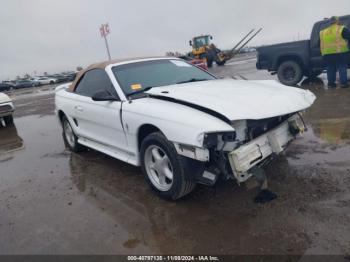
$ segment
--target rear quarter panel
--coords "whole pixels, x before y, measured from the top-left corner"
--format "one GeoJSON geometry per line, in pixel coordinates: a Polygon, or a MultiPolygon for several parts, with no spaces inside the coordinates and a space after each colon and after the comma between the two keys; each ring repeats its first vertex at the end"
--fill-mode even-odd
{"type": "Polygon", "coordinates": [[[301,61],[304,66],[308,66],[309,62],[309,43],[308,39],[303,41],[299,41],[279,44],[261,47],[257,49],[258,53],[258,57],[257,66],[258,69],[265,69],[269,71],[276,71],[281,60],[282,59],[290,57],[297,57],[301,61]]]}
{"type": "Polygon", "coordinates": [[[72,125],[73,130],[75,126],[75,125],[72,124],[73,119],[72,118],[74,110],[75,103],[74,94],[68,91],[67,90],[70,84],[66,84],[56,87],[55,92],[55,111],[57,115],[60,111],[64,113],[72,125]]]}

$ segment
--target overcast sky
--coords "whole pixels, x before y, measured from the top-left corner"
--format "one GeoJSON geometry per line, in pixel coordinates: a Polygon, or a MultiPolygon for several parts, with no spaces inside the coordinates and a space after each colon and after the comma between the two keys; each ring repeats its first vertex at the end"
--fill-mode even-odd
{"type": "Polygon", "coordinates": [[[84,67],[94,62],[101,61],[107,58],[104,42],[99,33],[99,28],[102,23],[109,22],[111,30],[109,37],[112,58],[157,55],[164,55],[166,51],[190,51],[188,40],[195,35],[204,34],[213,34],[215,44],[220,48],[224,49],[232,46],[251,29],[263,27],[263,31],[252,41],[251,45],[267,44],[308,38],[311,29],[314,22],[333,15],[339,15],[350,14],[350,4],[348,0],[197,0],[57,0],[0,0],[0,80],[26,73],[33,74],[35,69],[41,75],[44,71],[55,73],[64,70],[73,70],[80,65],[84,67]]]}

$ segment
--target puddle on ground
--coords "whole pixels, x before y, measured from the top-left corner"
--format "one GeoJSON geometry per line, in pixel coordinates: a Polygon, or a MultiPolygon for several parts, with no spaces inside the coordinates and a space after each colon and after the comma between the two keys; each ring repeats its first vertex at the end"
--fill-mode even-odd
{"type": "Polygon", "coordinates": [[[313,106],[307,110],[303,117],[307,123],[309,130],[293,143],[288,151],[289,161],[291,164],[312,166],[325,164],[342,169],[348,167],[350,152],[350,89],[346,89],[326,90],[320,87],[310,88],[317,98],[313,106]]]}
{"type": "Polygon", "coordinates": [[[324,119],[317,121],[311,121],[310,125],[312,126],[313,131],[315,135],[324,141],[324,142],[334,146],[344,144],[348,144],[350,141],[350,117],[348,118],[324,119]]]}
{"type": "Polygon", "coordinates": [[[125,242],[124,242],[123,246],[127,248],[131,248],[130,249],[137,247],[137,246],[140,242],[140,240],[133,238],[135,239],[130,239],[125,242]]]}
{"type": "Polygon", "coordinates": [[[1,125],[1,121],[0,124],[0,162],[3,161],[2,155],[4,157],[5,153],[9,153],[13,151],[24,149],[24,144],[22,139],[18,134],[17,129],[15,125],[5,126],[6,125],[1,125]]]}
{"type": "MultiPolygon", "coordinates": [[[[19,110],[18,115],[26,115],[16,119],[12,129],[3,129],[5,137],[21,149],[6,153],[4,139],[0,140],[1,155],[6,161],[0,163],[0,235],[5,236],[0,238],[0,254],[148,254],[152,253],[175,254],[195,254],[202,253],[225,254],[302,254],[318,241],[314,234],[333,236],[324,245],[328,248],[339,247],[339,242],[334,241],[339,236],[334,229],[341,225],[350,225],[344,217],[334,216],[334,212],[325,214],[315,208],[315,203],[333,195],[349,186],[346,169],[350,168],[347,160],[350,153],[348,143],[349,127],[347,115],[348,93],[337,90],[333,93],[325,93],[329,90],[315,90],[321,101],[316,103],[304,116],[310,127],[309,131],[292,143],[286,154],[270,164],[268,169],[269,183],[272,189],[278,195],[277,199],[265,205],[256,205],[253,201],[256,191],[248,191],[232,181],[220,182],[214,187],[199,186],[192,194],[177,202],[169,202],[160,199],[150,191],[139,169],[92,150],[78,154],[72,153],[64,146],[61,128],[52,112],[52,105],[43,105],[47,112],[28,116],[19,110]],[[342,178],[342,187],[334,176],[342,178]],[[276,239],[280,240],[276,246],[276,239]]],[[[349,227],[343,229],[343,238],[350,236],[349,227]]]]}

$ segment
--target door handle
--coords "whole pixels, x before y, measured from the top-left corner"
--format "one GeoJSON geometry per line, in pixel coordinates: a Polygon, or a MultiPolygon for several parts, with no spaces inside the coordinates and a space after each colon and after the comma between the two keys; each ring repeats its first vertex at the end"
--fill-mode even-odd
{"type": "Polygon", "coordinates": [[[80,106],[75,106],[75,109],[80,112],[83,112],[83,108],[80,106]]]}

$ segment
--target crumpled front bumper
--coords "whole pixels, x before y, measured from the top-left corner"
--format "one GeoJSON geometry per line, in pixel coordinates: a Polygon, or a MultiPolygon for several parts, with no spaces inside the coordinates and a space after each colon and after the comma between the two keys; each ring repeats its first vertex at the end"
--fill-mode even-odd
{"type": "Polygon", "coordinates": [[[234,175],[238,182],[244,182],[253,175],[249,172],[251,168],[262,163],[271,156],[278,154],[284,151],[289,142],[294,139],[296,133],[303,132],[305,127],[299,115],[295,115],[277,127],[260,136],[244,145],[229,153],[229,161],[234,175]]]}

